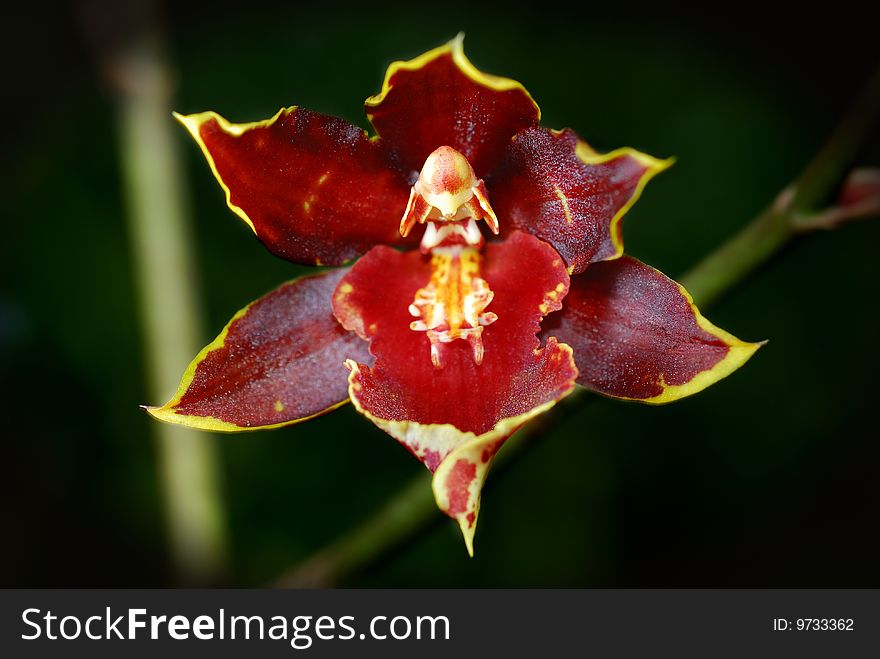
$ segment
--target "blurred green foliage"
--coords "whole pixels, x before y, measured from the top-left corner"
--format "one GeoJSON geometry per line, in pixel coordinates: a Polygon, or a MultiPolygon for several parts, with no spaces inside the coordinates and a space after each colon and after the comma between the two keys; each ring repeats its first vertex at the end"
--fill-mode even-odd
{"type": "MultiPolygon", "coordinates": [[[[473,561],[467,558],[456,527],[445,519],[352,584],[373,586],[880,586],[875,395],[877,384],[878,223],[863,223],[801,241],[706,314],[717,324],[746,339],[771,341],[743,370],[696,397],[662,409],[600,400],[554,429],[521,462],[488,482],[473,561]]],[[[294,2],[168,6],[166,34],[177,73],[177,111],[215,110],[236,121],[260,120],[293,103],[364,124],[361,100],[378,90],[387,63],[415,55],[465,30],[467,52],[478,68],[522,80],[539,103],[547,126],[570,126],[600,150],[629,145],[679,162],[651,184],[626,221],[626,250],[675,277],[764,207],[816,150],[876,63],[869,29],[857,16],[807,17],[795,26],[784,17],[744,10],[721,21],[706,14],[672,15],[659,8],[469,5],[437,15],[428,4],[298,7],[294,2]]],[[[4,208],[0,294],[0,354],[4,464],[0,586],[170,584],[148,419],[136,406],[146,401],[137,302],[123,212],[112,102],[102,85],[75,7],[48,19],[36,5],[14,22],[21,28],[3,44],[5,60],[24,64],[4,71],[4,87],[16,94],[3,108],[6,131],[0,187],[4,208]]],[[[232,537],[233,584],[262,584],[362,519],[423,468],[388,437],[347,408],[311,423],[268,433],[221,436],[224,489],[232,537]]],[[[269,255],[225,205],[223,196],[196,148],[179,129],[198,246],[197,263],[212,337],[239,307],[302,271],[269,255]]],[[[880,144],[873,142],[864,162],[880,163],[880,144]]]]}

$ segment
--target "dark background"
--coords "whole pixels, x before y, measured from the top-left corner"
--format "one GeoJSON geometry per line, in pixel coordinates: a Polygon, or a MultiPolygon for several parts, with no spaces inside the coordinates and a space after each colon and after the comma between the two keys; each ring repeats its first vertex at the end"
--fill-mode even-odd
{"type": "MultiPolygon", "coordinates": [[[[803,239],[706,312],[712,321],[746,340],[771,340],[745,368],[698,396],[663,408],[599,400],[541,438],[525,459],[488,481],[473,560],[467,558],[455,523],[445,519],[347,585],[379,586],[880,586],[877,467],[877,252],[880,224],[867,222],[803,239]]],[[[545,126],[572,127],[599,150],[628,145],[679,162],[653,182],[626,220],[626,250],[675,277],[762,209],[798,173],[849,105],[878,60],[877,22],[849,3],[771,10],[765,5],[741,5],[724,13],[618,3],[598,5],[429,3],[381,4],[209,3],[166,5],[163,26],[177,82],[174,108],[185,113],[213,109],[235,121],[260,120],[293,103],[365,124],[360,103],[379,89],[387,63],[417,55],[465,30],[467,53],[478,68],[521,80],[542,107],[545,126]]],[[[8,16],[0,53],[3,59],[2,246],[0,274],[0,425],[2,436],[0,586],[160,586],[174,583],[163,530],[150,420],[136,406],[148,401],[111,94],[101,78],[88,17],[78,4],[29,4],[8,16]]],[[[261,585],[367,516],[423,468],[387,436],[348,407],[307,424],[265,433],[222,436],[223,488],[232,546],[231,585],[261,585]]],[[[300,271],[270,255],[228,209],[207,166],[183,129],[178,129],[198,249],[196,265],[210,340],[236,310],[300,271]]],[[[880,165],[880,144],[875,138],[862,162],[880,165]]]]}

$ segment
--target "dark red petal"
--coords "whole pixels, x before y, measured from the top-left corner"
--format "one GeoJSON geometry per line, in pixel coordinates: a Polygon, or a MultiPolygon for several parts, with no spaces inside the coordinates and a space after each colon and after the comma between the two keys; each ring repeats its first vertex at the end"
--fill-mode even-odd
{"type": "Polygon", "coordinates": [[[579,371],[578,382],[589,389],[605,395],[654,403],[665,403],[696,393],[733,372],[748,360],[762,344],[744,342],[713,325],[701,315],[685,289],[658,271],[628,256],[619,259],[592,265],[585,273],[572,278],[570,291],[562,311],[545,319],[542,334],[554,336],[573,347],[579,371]]]}
{"type": "Polygon", "coordinates": [[[542,128],[531,128],[517,135],[507,148],[502,162],[487,181],[490,199],[496,211],[502,228],[517,228],[531,233],[552,244],[565,260],[571,273],[581,273],[590,263],[618,258],[623,252],[622,218],[638,198],[647,181],[671,164],[671,160],[661,161],[629,148],[619,149],[606,154],[597,154],[569,129],[553,131],[542,128]]]}
{"type": "Polygon", "coordinates": [[[200,352],[187,369],[175,396],[163,406],[147,408],[148,413],[161,420],[202,429],[226,432],[269,428],[300,422],[329,411],[348,401],[345,359],[369,359],[367,344],[354,334],[343,329],[332,314],[330,300],[335,287],[349,269],[345,268],[295,280],[266,295],[238,312],[215,340],[200,352]]]}
{"type": "Polygon", "coordinates": [[[201,148],[221,186],[225,190],[229,207],[246,222],[272,253],[294,262],[322,265],[340,265],[360,255],[376,244],[401,244],[398,226],[409,196],[409,183],[392,162],[383,144],[369,138],[363,130],[343,120],[294,107],[281,111],[269,120],[245,124],[233,124],[213,112],[176,117],[185,125],[201,148]]]}
{"type": "Polygon", "coordinates": [[[461,36],[412,60],[393,62],[388,69],[381,93],[366,100],[365,109],[368,117],[377,132],[399,156],[403,165],[410,170],[419,171],[428,155],[440,146],[449,146],[462,153],[468,160],[479,177],[484,177],[496,164],[513,135],[539,122],[540,110],[524,87],[516,81],[482,73],[475,68],[465,56],[461,36]]]}
{"type": "Polygon", "coordinates": [[[402,253],[379,246],[364,256],[341,282],[334,297],[334,312],[342,324],[370,341],[375,367],[350,362],[350,394],[357,409],[402,443],[435,473],[434,488],[439,507],[459,521],[470,551],[478,509],[480,487],[493,456],[507,437],[534,415],[544,411],[572,390],[577,373],[569,348],[549,338],[542,349],[536,336],[542,316],[558,308],[568,288],[568,277],[562,258],[548,245],[527,234],[514,232],[507,241],[486,245],[481,274],[496,295],[488,308],[499,318],[483,329],[484,358],[477,366],[470,346],[461,339],[445,345],[442,368],[433,367],[427,335],[408,328],[413,318],[408,311],[417,291],[431,278],[430,260],[416,252],[402,253]]]}

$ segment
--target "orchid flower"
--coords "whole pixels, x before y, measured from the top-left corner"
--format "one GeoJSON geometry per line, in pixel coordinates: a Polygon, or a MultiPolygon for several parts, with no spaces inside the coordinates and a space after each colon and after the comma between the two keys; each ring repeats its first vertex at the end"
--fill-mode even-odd
{"type": "Polygon", "coordinates": [[[572,131],[541,128],[539,108],[520,82],[479,72],[466,58],[460,36],[447,44],[389,68],[381,91],[364,104],[375,136],[341,119],[291,106],[262,122],[235,124],[212,112],[177,117],[197,142],[226,195],[227,203],[273,254],[297,263],[334,267],[287,283],[241,310],[187,368],[176,395],[164,405],[146,409],[159,420],[225,433],[272,428],[306,421],[347,403],[402,444],[432,472],[437,506],[458,522],[471,556],[482,487],[494,456],[512,433],[581,386],[609,397],[663,404],[695,393],[735,371],[761,344],[743,342],[704,319],[682,286],[623,252],[622,219],[651,178],[671,165],[627,147],[599,154],[572,131]]]}

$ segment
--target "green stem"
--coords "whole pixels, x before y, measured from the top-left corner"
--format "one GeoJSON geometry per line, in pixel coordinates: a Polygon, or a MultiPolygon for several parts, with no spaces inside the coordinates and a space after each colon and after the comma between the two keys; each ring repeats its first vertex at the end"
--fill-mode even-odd
{"type": "Polygon", "coordinates": [[[780,193],[773,203],[739,232],[702,260],[679,280],[700,305],[709,305],[768,260],[797,234],[810,229],[809,225],[798,223],[804,213],[822,208],[846,176],[860,149],[876,127],[880,113],[880,69],[877,70],[859,98],[797,180],[780,193]]]}
{"type": "Polygon", "coordinates": [[[433,499],[429,474],[421,473],[398,492],[366,522],[353,531],[348,533],[323,550],[315,554],[306,561],[281,577],[278,583],[279,587],[299,587],[316,588],[334,585],[342,578],[357,571],[363,566],[371,564],[392,547],[398,546],[425,526],[434,518],[437,509],[433,499]]]}
{"type": "Polygon", "coordinates": [[[689,291],[699,306],[705,306],[713,303],[737,283],[743,280],[778,251],[794,236],[795,232],[785,214],[771,207],[766,210],[718,248],[705,257],[695,266],[678,280],[689,291]]]}
{"type": "MultiPolygon", "coordinates": [[[[880,113],[880,70],[862,95],[800,177],[780,194],[773,204],[679,279],[701,306],[712,303],[768,260],[802,231],[796,220],[797,214],[820,206],[832,195],[848,172],[859,150],[875,127],[880,113]]],[[[382,508],[360,525],[282,575],[276,585],[283,587],[329,587],[356,573],[440,518],[426,474],[422,474],[404,487],[382,508]]],[[[548,424],[559,420],[581,408],[586,398],[582,395],[572,395],[512,437],[498,456],[496,464],[509,464],[535,442],[529,442],[548,424]]]]}
{"type": "MultiPolygon", "coordinates": [[[[379,510],[359,526],[283,574],[276,582],[276,587],[295,588],[311,588],[330,587],[375,561],[387,552],[417,534],[440,517],[433,495],[429,474],[425,472],[414,478],[399,491],[379,510]]],[[[585,390],[578,389],[546,413],[537,418],[511,437],[493,462],[493,473],[496,477],[513,463],[515,458],[537,443],[530,440],[539,438],[549,426],[566,415],[583,408],[584,403],[597,399],[585,390]]]]}
{"type": "MultiPolygon", "coordinates": [[[[168,73],[155,40],[148,36],[128,42],[124,51],[112,55],[109,60],[117,105],[117,120],[132,249],[135,263],[151,400],[165,400],[178,382],[180,365],[186,363],[201,345],[200,308],[192,274],[193,256],[182,187],[182,169],[173,141],[168,73]]],[[[155,435],[169,544],[179,582],[189,585],[217,583],[223,577],[226,560],[226,534],[219,490],[217,442],[214,436],[164,424],[150,424],[155,435]]]]}

